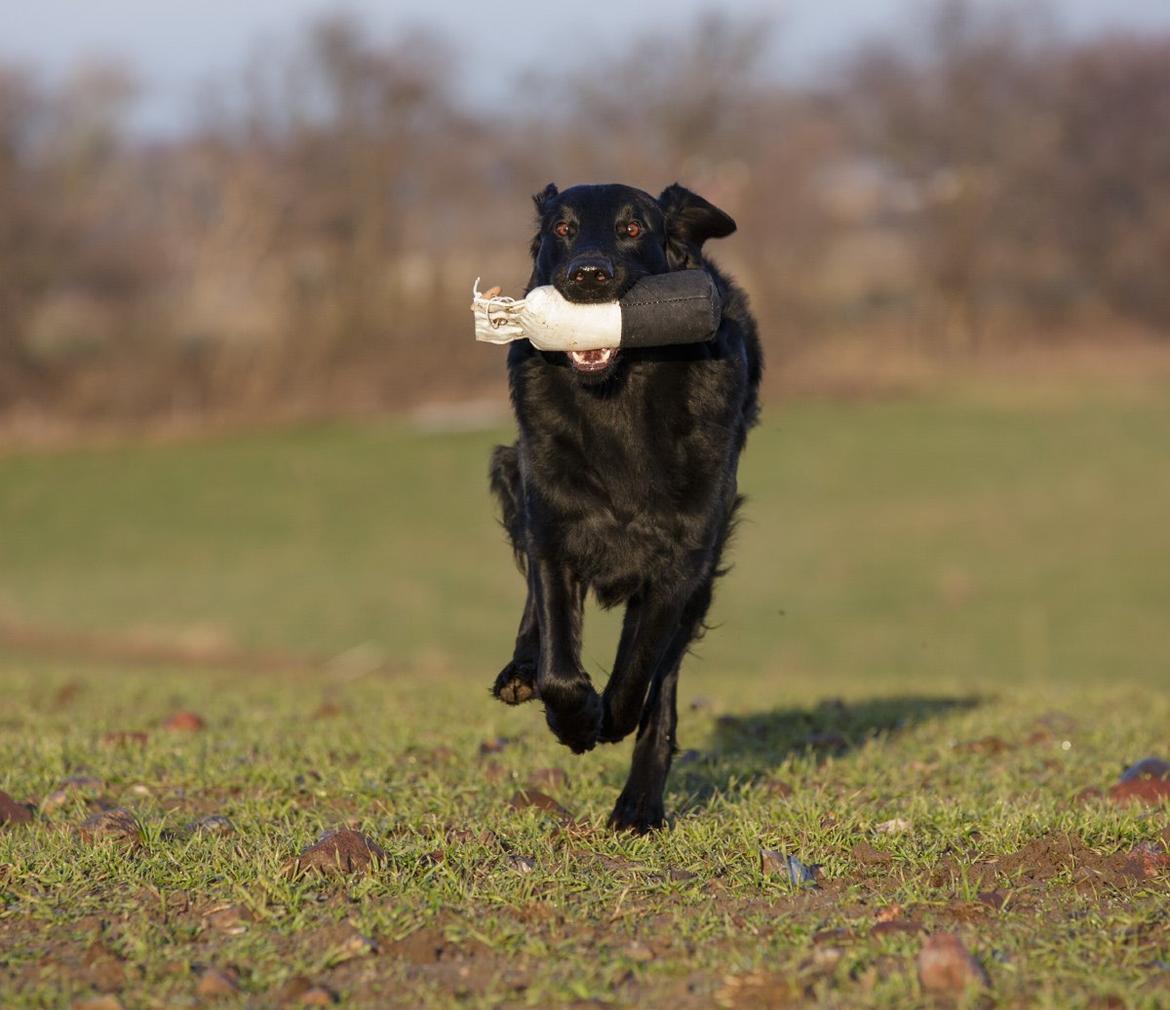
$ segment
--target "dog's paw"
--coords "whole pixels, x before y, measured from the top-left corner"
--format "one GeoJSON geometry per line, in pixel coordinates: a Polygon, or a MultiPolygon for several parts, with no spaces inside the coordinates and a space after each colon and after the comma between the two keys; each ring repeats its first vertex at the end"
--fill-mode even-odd
{"type": "Polygon", "coordinates": [[[640,710],[631,719],[613,711],[612,700],[608,695],[603,695],[603,717],[598,739],[598,743],[619,743],[638,727],[640,710]]]}
{"type": "Polygon", "coordinates": [[[663,828],[665,824],[665,813],[662,799],[646,794],[628,794],[623,791],[608,819],[608,826],[615,831],[629,831],[639,834],[645,834],[663,828]]]}
{"type": "Polygon", "coordinates": [[[536,697],[535,679],[536,675],[534,667],[519,664],[514,660],[508,664],[497,677],[492,688],[492,695],[507,705],[518,705],[531,700],[536,697]]]}
{"type": "Polygon", "coordinates": [[[546,709],[546,719],[550,728],[559,741],[577,754],[585,753],[596,746],[602,722],[603,709],[601,699],[587,679],[567,687],[559,687],[554,698],[550,698],[547,691],[542,695],[546,709]]]}

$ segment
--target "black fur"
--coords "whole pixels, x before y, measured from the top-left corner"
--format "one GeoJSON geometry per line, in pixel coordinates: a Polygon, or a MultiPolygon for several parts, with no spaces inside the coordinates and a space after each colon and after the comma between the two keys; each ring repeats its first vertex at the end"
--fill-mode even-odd
{"type": "Polygon", "coordinates": [[[513,659],[498,676],[492,692],[512,705],[539,696],[554,734],[578,754],[638,731],[630,776],[609,821],[616,827],[645,831],[662,826],[664,786],[675,747],[676,687],[680,662],[703,625],[739,501],[735,472],[748,430],[757,420],[761,353],[755,325],[743,293],[701,254],[705,240],[731,235],[736,225],[728,215],[676,183],[655,199],[640,190],[618,185],[576,186],[562,193],[552,184],[535,197],[539,220],[529,288],[552,283],[571,301],[614,300],[644,275],[702,266],[714,277],[724,304],[721,325],[709,343],[621,351],[602,374],[580,372],[564,353],[536,351],[526,340],[512,343],[507,366],[519,435],[516,445],[496,448],[491,461],[491,485],[502,506],[504,523],[529,585],[513,659]],[[579,662],[582,606],[589,589],[605,607],[626,605],[623,628],[610,680],[599,696],[579,662]],[[601,264],[586,288],[575,284],[582,263],[601,264]],[[640,235],[628,235],[631,220],[642,226],[640,235]]]}

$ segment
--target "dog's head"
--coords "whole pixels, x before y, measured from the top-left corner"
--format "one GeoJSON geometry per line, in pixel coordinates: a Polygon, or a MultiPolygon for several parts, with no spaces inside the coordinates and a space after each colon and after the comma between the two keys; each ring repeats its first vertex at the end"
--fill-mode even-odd
{"type": "MultiPolygon", "coordinates": [[[[616,184],[575,186],[561,193],[552,183],[535,196],[539,229],[532,243],[533,270],[528,288],[551,284],[570,302],[600,302],[618,300],[640,277],[701,266],[701,248],[706,240],[728,236],[737,228],[731,217],[699,196],[677,184],[667,187],[657,199],[636,188],[616,184]]],[[[617,351],[570,353],[568,360],[578,375],[598,381],[610,375],[619,356],[617,351]]]]}

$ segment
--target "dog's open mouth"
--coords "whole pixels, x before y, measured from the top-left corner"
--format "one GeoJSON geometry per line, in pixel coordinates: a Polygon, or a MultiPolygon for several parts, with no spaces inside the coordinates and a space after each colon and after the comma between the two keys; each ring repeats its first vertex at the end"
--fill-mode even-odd
{"type": "Polygon", "coordinates": [[[615,348],[577,351],[568,351],[568,357],[571,365],[578,372],[589,374],[599,373],[607,369],[616,359],[618,352],[615,348]]]}

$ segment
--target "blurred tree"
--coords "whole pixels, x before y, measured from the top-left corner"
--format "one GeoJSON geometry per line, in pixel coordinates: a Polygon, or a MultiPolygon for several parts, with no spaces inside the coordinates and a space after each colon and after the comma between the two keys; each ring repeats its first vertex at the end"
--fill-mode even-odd
{"type": "Polygon", "coordinates": [[[1170,328],[1170,39],[1115,38],[1082,45],[1058,70],[1057,134],[1040,188],[1056,239],[1071,253],[1078,285],[1097,291],[1112,311],[1165,329],[1170,328]]]}
{"type": "Polygon", "coordinates": [[[894,40],[873,40],[803,84],[776,73],[771,22],[721,14],[628,43],[572,70],[527,76],[500,109],[469,111],[456,97],[455,63],[440,39],[412,33],[379,40],[352,18],[332,16],[299,33],[291,45],[257,52],[237,78],[205,102],[202,122],[169,138],[136,137],[124,126],[136,86],[120,69],[94,64],[54,86],[16,69],[0,70],[0,407],[21,401],[76,414],[156,415],[174,411],[319,411],[400,405],[420,397],[461,395],[500,376],[498,356],[467,352],[467,290],[476,274],[516,289],[528,275],[529,194],[549,182],[623,181],[653,191],[677,179],[726,209],[741,225],[735,241],[712,248],[751,291],[768,351],[831,361],[835,346],[869,347],[870,361],[917,333],[917,353],[1020,344],[1041,330],[1090,332],[1101,342],[1131,321],[1170,334],[1170,36],[1062,39],[1042,7],[931,0],[894,40]]]}
{"type": "Polygon", "coordinates": [[[923,38],[910,42],[869,44],[853,60],[844,98],[863,150],[872,152],[909,184],[902,210],[911,211],[908,227],[925,288],[943,307],[941,322],[935,312],[926,316],[929,327],[939,325],[969,346],[979,343],[983,308],[999,279],[993,275],[998,243],[1016,231],[1011,190],[1019,168],[1030,156],[1032,130],[1041,91],[1036,69],[1047,61],[1051,27],[1035,7],[985,9],[967,0],[945,0],[927,7],[923,38]]]}

